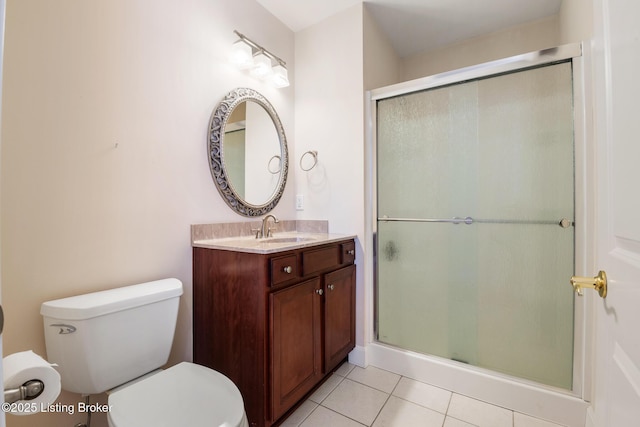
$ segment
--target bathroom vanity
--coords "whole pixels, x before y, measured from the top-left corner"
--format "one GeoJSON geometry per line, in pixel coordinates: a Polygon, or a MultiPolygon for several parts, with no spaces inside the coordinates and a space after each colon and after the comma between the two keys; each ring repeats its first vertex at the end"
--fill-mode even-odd
{"type": "Polygon", "coordinates": [[[352,236],[338,236],[327,234],[294,234],[265,239],[256,238],[193,240],[193,286],[194,362],[210,367],[228,376],[239,387],[245,402],[247,415],[251,426],[268,427],[276,423],[344,360],[355,344],[355,243],[352,236]]]}

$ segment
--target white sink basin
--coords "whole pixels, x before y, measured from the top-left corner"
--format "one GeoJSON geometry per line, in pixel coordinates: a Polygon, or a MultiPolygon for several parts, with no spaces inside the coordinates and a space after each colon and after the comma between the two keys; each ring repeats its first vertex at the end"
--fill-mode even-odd
{"type": "Polygon", "coordinates": [[[259,240],[260,243],[268,244],[273,243],[271,244],[284,243],[298,243],[309,242],[317,240],[317,239],[310,237],[301,237],[280,237],[268,238],[259,240]]]}
{"type": "Polygon", "coordinates": [[[324,233],[285,233],[287,232],[268,238],[256,239],[255,236],[233,237],[227,238],[198,240],[193,242],[194,247],[198,247],[214,249],[231,250],[243,252],[260,253],[266,254],[305,247],[312,246],[355,237],[350,235],[335,235],[324,233]]]}

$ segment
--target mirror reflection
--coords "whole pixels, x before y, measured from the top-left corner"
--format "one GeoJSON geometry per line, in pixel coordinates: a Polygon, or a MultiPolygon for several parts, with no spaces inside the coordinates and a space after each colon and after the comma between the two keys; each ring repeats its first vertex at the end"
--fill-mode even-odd
{"type": "Polygon", "coordinates": [[[251,101],[246,101],[238,104],[231,113],[224,129],[223,162],[229,182],[237,195],[248,203],[254,205],[261,205],[268,201],[277,189],[281,172],[281,151],[279,137],[277,130],[268,112],[258,103],[251,101]]]}
{"type": "Polygon", "coordinates": [[[266,98],[254,90],[247,88],[237,88],[228,93],[215,109],[212,115],[209,128],[209,163],[213,180],[219,192],[227,204],[235,211],[244,216],[252,217],[265,215],[275,207],[283,194],[288,172],[288,152],[284,130],[276,111],[266,98]]]}

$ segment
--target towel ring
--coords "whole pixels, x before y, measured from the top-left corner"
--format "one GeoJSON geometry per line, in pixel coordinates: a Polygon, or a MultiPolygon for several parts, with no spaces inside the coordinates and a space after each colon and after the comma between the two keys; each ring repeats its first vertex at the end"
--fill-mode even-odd
{"type": "Polygon", "coordinates": [[[301,157],[300,162],[300,168],[304,171],[309,171],[315,167],[318,161],[317,157],[318,153],[318,152],[314,150],[312,151],[308,151],[304,153],[301,157]],[[309,168],[305,169],[303,166],[303,160],[306,155],[310,155],[314,158],[313,163],[309,168]]]}
{"type": "Polygon", "coordinates": [[[281,172],[282,168],[281,158],[279,155],[275,155],[269,160],[268,165],[268,169],[271,174],[277,174],[281,172]],[[273,159],[278,159],[278,166],[277,170],[274,171],[271,166],[273,159]]]}

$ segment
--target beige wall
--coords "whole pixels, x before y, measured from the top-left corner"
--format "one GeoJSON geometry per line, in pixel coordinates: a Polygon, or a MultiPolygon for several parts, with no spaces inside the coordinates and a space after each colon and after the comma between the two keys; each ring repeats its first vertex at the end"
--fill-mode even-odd
{"type": "Polygon", "coordinates": [[[563,44],[587,41],[591,39],[593,35],[593,0],[563,0],[559,14],[560,28],[560,43],[563,44]]]}
{"type": "Polygon", "coordinates": [[[400,82],[400,67],[401,61],[392,46],[389,40],[373,17],[365,2],[363,12],[363,55],[364,67],[363,69],[364,89],[369,90],[389,85],[400,82]]]}
{"type": "Polygon", "coordinates": [[[557,15],[459,42],[436,50],[420,53],[400,60],[401,65],[401,80],[406,81],[439,73],[532,51],[569,43],[582,42],[590,39],[592,35],[593,17],[592,0],[563,0],[561,8],[557,15]]]}
{"type": "Polygon", "coordinates": [[[308,150],[318,150],[318,165],[309,172],[303,172],[298,165],[299,155],[293,158],[292,165],[296,172],[295,192],[304,196],[305,210],[298,212],[298,219],[328,219],[331,232],[357,234],[357,290],[356,337],[358,344],[362,345],[363,315],[363,283],[362,242],[364,237],[363,126],[364,109],[363,104],[363,16],[362,5],[356,5],[296,34],[296,90],[295,97],[296,149],[300,155],[308,150]]]}
{"type": "Polygon", "coordinates": [[[560,37],[559,19],[557,15],[543,19],[463,41],[432,51],[420,53],[403,59],[402,64],[402,81],[423,77],[503,58],[559,45],[560,37]]]}
{"type": "MultiPolygon", "coordinates": [[[[7,5],[6,38],[4,63],[1,171],[2,301],[5,312],[4,355],[28,349],[45,355],[40,303],[52,299],[167,277],[176,277],[184,283],[185,293],[181,301],[177,332],[171,361],[191,359],[191,272],[190,223],[244,221],[227,207],[214,187],[207,162],[207,127],[210,114],[225,93],[237,86],[251,86],[269,99],[279,113],[292,148],[294,144],[293,88],[273,89],[227,64],[228,49],[237,38],[232,31],[236,28],[283,58],[290,66],[290,79],[294,80],[294,34],[253,0],[121,0],[99,1],[73,0],[8,0],[7,5]]],[[[8,416],[8,426],[65,427],[84,421],[84,415],[44,414],[26,417],[8,416]]],[[[294,218],[293,185],[289,185],[275,214],[284,218],[294,218]]],[[[60,402],[77,403],[80,396],[63,393],[60,402]]],[[[106,426],[104,416],[95,416],[93,427],[106,426]]]]}
{"type": "Polygon", "coordinates": [[[365,83],[367,90],[390,84],[436,74],[515,55],[568,43],[581,42],[590,39],[592,35],[593,17],[592,0],[563,0],[561,8],[557,15],[469,39],[437,49],[420,53],[404,58],[398,58],[373,19],[369,15],[365,4],[365,81],[373,82],[372,86],[365,83]],[[395,81],[385,82],[383,77],[380,85],[376,80],[381,75],[392,75],[398,73],[395,81]]]}

